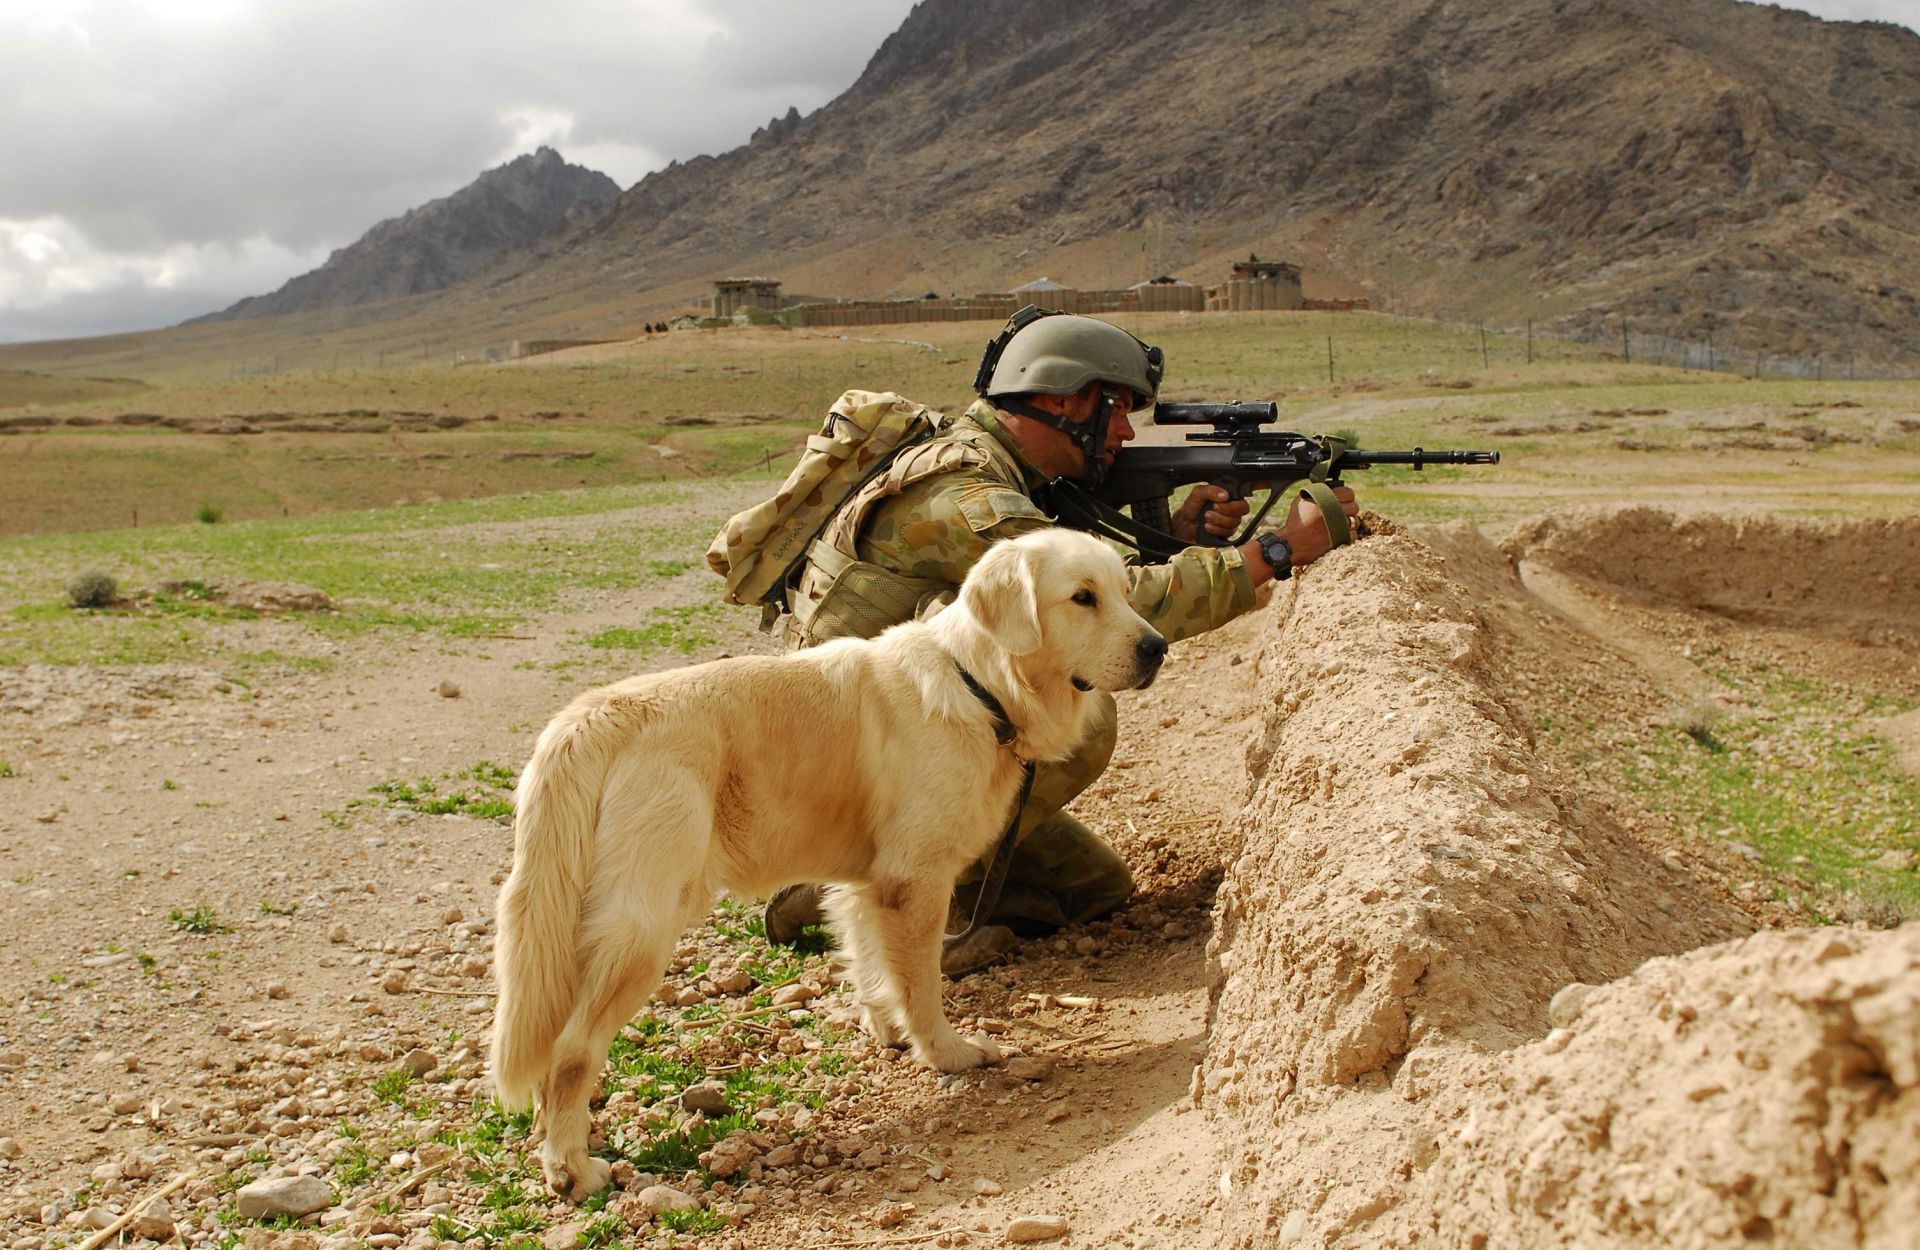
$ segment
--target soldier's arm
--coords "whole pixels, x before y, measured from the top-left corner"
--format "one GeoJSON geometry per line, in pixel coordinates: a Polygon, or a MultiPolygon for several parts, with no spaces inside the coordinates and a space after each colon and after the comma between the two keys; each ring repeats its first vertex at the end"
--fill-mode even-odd
{"type": "Polygon", "coordinates": [[[1237,549],[1189,547],[1176,554],[1165,565],[1129,566],[1129,600],[1134,609],[1170,641],[1177,641],[1221,626],[1254,606],[1256,589],[1244,555],[1237,549]]]}
{"type": "MultiPolygon", "coordinates": [[[[940,580],[956,587],[992,543],[1057,524],[1024,494],[989,478],[962,473],[943,476],[915,484],[875,510],[860,543],[860,556],[908,577],[940,580]]],[[[1172,642],[1219,627],[1252,607],[1255,601],[1253,579],[1239,550],[1193,547],[1160,566],[1129,566],[1129,601],[1137,612],[1172,642]]]]}

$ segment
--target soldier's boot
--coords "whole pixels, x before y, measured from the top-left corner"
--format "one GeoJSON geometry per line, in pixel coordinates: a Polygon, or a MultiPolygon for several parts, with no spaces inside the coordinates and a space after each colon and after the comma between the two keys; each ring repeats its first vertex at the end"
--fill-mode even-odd
{"type": "MultiPolygon", "coordinates": [[[[1009,926],[1022,933],[1039,934],[1105,916],[1120,907],[1133,892],[1133,880],[1124,860],[1105,841],[1070,814],[1057,811],[1039,822],[1014,850],[1002,893],[991,913],[981,918],[982,922],[1009,926]]],[[[980,865],[964,874],[955,896],[956,910],[971,917],[979,889],[980,865]]]]}
{"type": "Polygon", "coordinates": [[[800,940],[805,929],[826,922],[822,902],[822,887],[816,884],[804,883],[786,887],[772,895],[763,912],[763,925],[766,939],[770,944],[792,946],[800,940]]]}
{"type": "Polygon", "coordinates": [[[996,962],[1016,946],[1019,940],[1012,929],[1003,925],[983,924],[958,937],[950,937],[944,940],[940,964],[942,973],[951,978],[958,978],[996,962]]]}

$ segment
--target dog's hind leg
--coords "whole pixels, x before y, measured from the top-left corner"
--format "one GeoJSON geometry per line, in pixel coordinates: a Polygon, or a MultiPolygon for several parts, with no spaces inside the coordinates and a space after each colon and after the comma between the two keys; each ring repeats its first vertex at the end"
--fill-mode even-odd
{"type": "Polygon", "coordinates": [[[984,1036],[974,1041],[962,1036],[946,1021],[941,998],[939,960],[942,930],[947,915],[948,887],[909,879],[885,879],[857,888],[858,906],[871,930],[899,1020],[910,1038],[914,1057],[927,1066],[952,1073],[999,1060],[998,1048],[984,1036]]]}
{"type": "Polygon", "coordinates": [[[554,1191],[578,1203],[608,1185],[612,1165],[587,1153],[590,1118],[589,1104],[613,1038],[641,1008],[658,984],[681,927],[677,910],[664,909],[649,916],[631,907],[620,918],[626,930],[610,933],[604,920],[594,925],[598,938],[583,934],[583,948],[591,952],[575,1007],[555,1045],[550,1066],[538,1092],[546,1131],[539,1153],[544,1176],[554,1191]]]}
{"type": "Polygon", "coordinates": [[[832,887],[826,898],[826,908],[847,958],[848,969],[861,1012],[862,1025],[879,1047],[903,1046],[906,1040],[897,1020],[898,995],[881,949],[881,937],[873,921],[875,903],[855,887],[832,887]]]}

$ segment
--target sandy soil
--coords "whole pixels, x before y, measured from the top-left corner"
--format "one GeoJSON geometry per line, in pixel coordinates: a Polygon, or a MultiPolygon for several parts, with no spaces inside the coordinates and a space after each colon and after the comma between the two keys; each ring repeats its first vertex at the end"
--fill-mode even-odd
{"type": "MultiPolygon", "coordinates": [[[[1120,917],[1025,945],[1008,963],[950,987],[955,1017],[999,1034],[1010,1063],[943,1079],[852,1040],[818,1110],[764,1105],[729,1177],[700,1196],[727,1224],[715,1246],[999,1245],[1026,1228],[1060,1246],[1697,1245],[1896,1246],[1920,1221],[1920,928],[1795,930],[1740,856],[1611,792],[1585,741],[1540,734],[1543,716],[1644,733],[1699,691],[1698,649],[1752,654],[1910,703],[1920,698],[1920,524],[1804,529],[1624,511],[1542,519],[1496,537],[1460,525],[1385,534],[1332,556],[1246,619],[1177,648],[1162,681],[1126,701],[1116,763],[1078,807],[1135,865],[1141,893],[1120,917]]],[[[541,665],[563,655],[565,630],[633,620],[642,599],[616,593],[465,656],[387,642],[333,644],[274,616],[233,626],[232,647],[328,657],[332,667],[243,688],[204,668],[0,672],[0,905],[0,1248],[71,1245],[183,1176],[135,1231],[188,1244],[429,1246],[446,1227],[483,1227],[489,1189],[436,1134],[469,1132],[483,1096],[492,898],[511,851],[505,823],[354,803],[383,781],[454,774],[483,759],[518,767],[540,724],[572,693],[541,665]],[[233,1178],[305,1173],[331,1187],[321,1208],[281,1229],[234,1222],[233,1178]],[[422,1073],[410,1110],[382,1100],[379,1079],[402,1065],[422,1073]],[[205,906],[230,932],[190,933],[169,919],[205,906]],[[371,1155],[369,1175],[342,1170],[355,1148],[371,1155]]],[[[725,988],[740,948],[709,932],[690,936],[657,1014],[675,1027],[742,992],[725,988]]],[[[701,1056],[713,1071],[805,1044],[780,1018],[716,1037],[701,1056]]],[[[568,1206],[533,1197],[546,1247],[592,1246],[609,1234],[568,1206]]],[[[666,1239],[641,1201],[648,1183],[699,1184],[625,1169],[620,1240],[666,1239]]],[[[846,998],[819,962],[806,1009],[831,1020],[846,998]]],[[[743,618],[732,650],[765,646],[743,618]]],[[[1912,750],[1911,713],[1887,732],[1912,750]]],[[[607,1132],[634,1107],[607,1106],[607,1132]]]]}

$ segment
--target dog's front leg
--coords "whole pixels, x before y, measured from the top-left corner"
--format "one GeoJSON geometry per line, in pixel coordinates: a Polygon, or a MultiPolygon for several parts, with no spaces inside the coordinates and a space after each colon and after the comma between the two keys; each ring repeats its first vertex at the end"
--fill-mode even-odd
{"type": "Polygon", "coordinates": [[[938,888],[923,880],[894,880],[877,882],[865,891],[877,944],[895,995],[898,1018],[907,1031],[915,1058],[927,1066],[950,1073],[1000,1060],[998,1048],[984,1036],[969,1040],[952,1028],[943,1012],[938,958],[950,890],[943,877],[938,888]]]}

